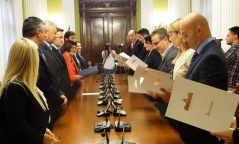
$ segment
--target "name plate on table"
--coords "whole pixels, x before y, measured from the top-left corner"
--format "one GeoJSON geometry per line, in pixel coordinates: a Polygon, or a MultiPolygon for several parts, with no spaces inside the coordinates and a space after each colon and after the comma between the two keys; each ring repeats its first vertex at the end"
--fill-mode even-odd
{"type": "Polygon", "coordinates": [[[125,63],[133,70],[136,71],[136,68],[139,66],[147,67],[148,65],[141,60],[137,57],[135,55],[131,56],[125,63]]]}
{"type": "Polygon", "coordinates": [[[78,74],[82,76],[88,76],[92,74],[98,73],[98,69],[97,66],[93,66],[93,67],[85,69],[84,69],[80,71],[79,72],[78,74]]]}
{"type": "Polygon", "coordinates": [[[144,88],[144,86],[143,88],[141,84],[143,80],[143,78],[141,77],[128,76],[128,91],[134,93],[140,93],[147,94],[147,89],[144,88]]]}
{"type": "Polygon", "coordinates": [[[182,78],[177,77],[174,83],[171,96],[166,113],[166,116],[171,118],[202,129],[208,131],[223,131],[228,130],[230,126],[239,101],[239,96],[219,89],[189,80],[182,78]]]}

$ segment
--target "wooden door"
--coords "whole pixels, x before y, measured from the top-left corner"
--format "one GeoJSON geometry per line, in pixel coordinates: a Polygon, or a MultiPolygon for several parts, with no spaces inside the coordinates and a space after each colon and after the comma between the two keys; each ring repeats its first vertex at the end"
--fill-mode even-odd
{"type": "Polygon", "coordinates": [[[110,42],[117,54],[126,50],[126,46],[130,44],[129,39],[128,41],[127,35],[128,31],[135,28],[135,20],[136,4],[136,0],[117,0],[119,1],[111,0],[79,0],[80,14],[80,24],[81,42],[83,47],[82,51],[82,55],[86,58],[90,58],[96,63],[102,63],[103,61],[101,55],[103,49],[106,42],[110,42]],[[118,44],[123,44],[122,49],[118,48],[118,44]]]}

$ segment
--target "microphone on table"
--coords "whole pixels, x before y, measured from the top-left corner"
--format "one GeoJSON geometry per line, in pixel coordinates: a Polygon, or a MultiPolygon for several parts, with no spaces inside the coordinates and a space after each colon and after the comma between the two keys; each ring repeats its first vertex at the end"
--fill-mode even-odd
{"type": "Polygon", "coordinates": [[[111,104],[113,107],[113,111],[112,112],[114,116],[122,115],[120,116],[126,116],[126,111],[122,110],[123,107],[122,106],[119,110],[117,107],[119,105],[115,105],[113,101],[112,99],[111,104]]]}
{"type": "Polygon", "coordinates": [[[111,112],[112,113],[109,109],[110,105],[111,105],[110,102],[106,101],[108,102],[107,107],[103,110],[97,111],[97,115],[98,117],[103,116],[110,116],[111,112]]]}
{"type": "Polygon", "coordinates": [[[104,130],[101,134],[102,137],[106,137],[106,142],[101,142],[97,144],[110,144],[110,141],[106,130],[104,128],[104,130]]]}
{"type": "Polygon", "coordinates": [[[113,99],[120,99],[121,97],[119,95],[115,95],[116,88],[114,86],[112,89],[112,93],[113,99]]]}
{"type": "Polygon", "coordinates": [[[95,124],[94,127],[94,132],[101,132],[105,130],[105,131],[109,132],[111,127],[110,121],[109,123],[107,116],[106,118],[105,116],[105,121],[100,122],[95,124]]]}
{"type": "Polygon", "coordinates": [[[117,140],[116,144],[135,144],[137,143],[129,142],[124,140],[124,136],[125,126],[123,126],[122,139],[123,140],[117,140]]]}
{"type": "MultiPolygon", "coordinates": [[[[118,132],[122,132],[123,130],[123,126],[124,128],[125,126],[124,131],[128,131],[126,132],[131,131],[131,127],[130,123],[122,121],[120,121],[120,117],[121,113],[119,113],[119,116],[118,121],[115,121],[115,131],[118,132]]],[[[121,109],[122,111],[122,106],[121,109]]]]}

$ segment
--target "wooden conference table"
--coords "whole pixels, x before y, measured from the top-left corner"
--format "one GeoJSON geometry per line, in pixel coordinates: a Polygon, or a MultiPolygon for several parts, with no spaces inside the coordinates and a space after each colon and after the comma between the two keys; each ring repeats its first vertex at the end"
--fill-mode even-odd
{"type": "MultiPolygon", "coordinates": [[[[134,142],[137,144],[183,144],[176,132],[168,123],[162,116],[160,116],[153,104],[148,101],[145,96],[141,94],[131,93],[128,92],[128,87],[127,82],[122,81],[127,80],[127,76],[124,74],[116,74],[115,77],[116,86],[120,93],[119,95],[121,96],[123,100],[122,105],[127,114],[126,116],[121,116],[121,120],[125,121],[130,123],[132,128],[131,132],[124,132],[124,140],[127,141],[134,142]]],[[[99,106],[97,105],[99,94],[96,95],[96,93],[100,92],[98,78],[100,78],[99,74],[91,76],[86,80],[82,89],[75,97],[71,102],[69,106],[62,116],[58,120],[53,129],[53,133],[61,138],[59,143],[66,144],[94,144],[106,141],[106,138],[101,136],[101,132],[94,132],[94,124],[102,121],[106,121],[104,117],[97,117],[96,112],[105,108],[107,106],[99,106]],[[86,93],[93,93],[89,95],[81,94],[81,92],[86,93]]],[[[108,133],[109,139],[111,142],[111,144],[115,144],[117,140],[122,140],[122,132],[116,132],[113,128],[108,133]]],[[[108,119],[112,125],[114,125],[114,121],[119,119],[117,118],[119,117],[111,115],[108,119]]],[[[112,105],[111,108],[112,111],[112,105]]]]}

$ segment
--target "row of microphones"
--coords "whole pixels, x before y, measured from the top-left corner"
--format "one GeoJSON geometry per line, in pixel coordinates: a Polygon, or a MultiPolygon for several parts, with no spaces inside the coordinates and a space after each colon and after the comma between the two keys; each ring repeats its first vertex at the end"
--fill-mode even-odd
{"type": "Polygon", "coordinates": [[[129,122],[121,121],[121,116],[126,116],[126,111],[122,109],[124,108],[121,106],[123,100],[121,98],[118,94],[120,94],[120,93],[115,86],[114,79],[115,78],[111,75],[102,75],[100,79],[100,87],[99,87],[102,91],[99,93],[100,95],[98,99],[97,105],[106,105],[106,108],[102,110],[97,111],[97,116],[100,117],[105,117],[105,121],[99,122],[94,125],[94,131],[97,132],[102,132],[101,135],[102,137],[106,137],[106,141],[98,144],[109,144],[110,142],[107,132],[111,132],[109,130],[114,128],[116,132],[122,132],[122,139],[117,141],[117,144],[134,144],[136,143],[129,142],[124,140],[124,132],[128,132],[131,131],[131,125],[129,122]],[[118,116],[118,120],[115,120],[114,125],[111,125],[110,122],[107,117],[111,115],[116,116],[118,116]],[[109,110],[112,105],[113,110],[109,110]]]}
{"type": "Polygon", "coordinates": [[[115,106],[115,102],[113,100],[109,101],[107,99],[107,103],[108,103],[106,108],[102,110],[97,111],[97,115],[98,117],[105,116],[110,116],[112,113],[114,116],[118,116],[120,113],[122,116],[126,116],[126,111],[123,110],[122,107],[119,109],[118,108],[118,102],[115,106]],[[109,109],[112,104],[113,110],[112,112],[110,109],[109,109]]]}

